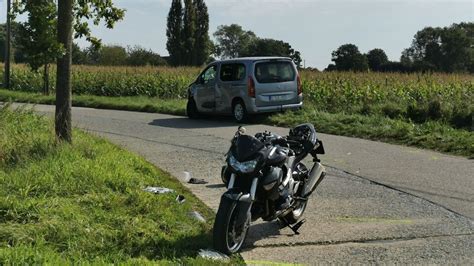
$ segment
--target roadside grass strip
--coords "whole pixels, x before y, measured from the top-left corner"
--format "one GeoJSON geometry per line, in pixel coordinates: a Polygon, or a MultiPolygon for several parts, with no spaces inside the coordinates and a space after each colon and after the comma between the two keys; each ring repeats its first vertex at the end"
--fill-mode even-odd
{"type": "MultiPolygon", "coordinates": [[[[381,141],[389,143],[406,145],[415,147],[435,150],[440,152],[474,158],[474,124],[467,128],[455,128],[451,125],[441,120],[429,120],[420,124],[405,118],[391,118],[381,114],[362,114],[347,112],[329,112],[318,109],[315,104],[308,102],[301,111],[288,111],[284,113],[273,114],[262,122],[273,125],[291,127],[297,124],[310,122],[314,124],[318,132],[381,141]]],[[[186,99],[169,99],[151,98],[143,96],[125,97],[115,97],[84,95],[73,95],[73,106],[81,107],[159,113],[178,115],[185,115],[186,99]]],[[[28,92],[10,91],[0,88],[0,101],[8,102],[12,101],[39,104],[55,104],[55,95],[46,96],[41,94],[28,92]]]]}
{"type": "MultiPolygon", "coordinates": [[[[211,231],[214,214],[187,189],[167,173],[155,167],[140,157],[97,137],[92,136],[78,130],[73,131],[73,144],[57,143],[53,135],[54,127],[50,120],[34,114],[29,110],[21,109],[14,110],[8,105],[0,109],[0,265],[49,264],[53,265],[76,264],[112,264],[135,265],[167,264],[222,265],[222,261],[211,261],[197,257],[199,250],[211,247],[211,231]],[[172,188],[175,193],[155,194],[143,190],[149,186],[172,188]],[[206,222],[197,221],[188,214],[196,210],[205,218],[206,222]],[[182,203],[176,201],[177,194],[185,196],[186,201],[182,203]]],[[[227,263],[238,264],[243,263],[237,255],[227,263]]]]}

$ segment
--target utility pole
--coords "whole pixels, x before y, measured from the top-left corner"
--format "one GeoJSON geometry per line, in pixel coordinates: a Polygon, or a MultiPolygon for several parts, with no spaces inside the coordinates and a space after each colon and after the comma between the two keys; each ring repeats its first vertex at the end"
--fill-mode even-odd
{"type": "Polygon", "coordinates": [[[4,58],[5,62],[4,81],[4,86],[6,89],[10,89],[10,67],[11,47],[11,15],[10,17],[11,10],[11,0],[7,0],[7,14],[6,31],[6,35],[5,54],[4,58]]]}

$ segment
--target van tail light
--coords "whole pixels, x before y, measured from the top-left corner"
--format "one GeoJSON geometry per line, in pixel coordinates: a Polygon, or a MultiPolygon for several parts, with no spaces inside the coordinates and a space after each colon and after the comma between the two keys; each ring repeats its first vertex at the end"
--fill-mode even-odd
{"type": "Polygon", "coordinates": [[[301,81],[300,74],[298,74],[297,79],[297,89],[298,95],[302,94],[303,90],[302,92],[302,85],[301,81]]]}
{"type": "Polygon", "coordinates": [[[247,82],[248,88],[248,96],[251,97],[255,98],[255,83],[252,77],[250,75],[248,78],[248,84],[247,82]]]}

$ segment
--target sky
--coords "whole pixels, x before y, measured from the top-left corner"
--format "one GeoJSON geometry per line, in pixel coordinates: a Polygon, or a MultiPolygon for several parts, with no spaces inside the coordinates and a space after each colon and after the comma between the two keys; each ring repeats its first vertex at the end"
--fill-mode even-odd
{"type": "MultiPolygon", "coordinates": [[[[346,43],[352,43],[358,46],[361,52],[365,53],[374,48],[381,48],[386,52],[390,60],[398,61],[403,50],[409,47],[416,32],[427,26],[442,27],[461,22],[474,21],[474,0],[349,0],[206,0],[210,19],[210,37],[220,25],[240,24],[245,30],[252,30],[258,37],[278,39],[289,43],[296,50],[300,51],[306,66],[324,69],[331,61],[331,52],[346,43]]],[[[114,0],[116,6],[127,9],[125,19],[117,23],[113,31],[102,26],[93,28],[93,34],[102,39],[104,44],[137,45],[151,49],[161,55],[168,55],[166,48],[166,24],[171,0],[114,0]]],[[[6,0],[0,0],[0,24],[5,21],[6,0]]],[[[83,40],[78,40],[79,45],[84,47],[89,45],[83,40]]]]}

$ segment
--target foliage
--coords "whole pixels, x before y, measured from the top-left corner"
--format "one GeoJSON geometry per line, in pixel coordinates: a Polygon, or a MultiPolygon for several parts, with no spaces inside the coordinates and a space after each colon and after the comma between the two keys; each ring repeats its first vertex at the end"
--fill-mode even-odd
{"type": "Polygon", "coordinates": [[[209,61],[209,56],[212,44],[209,38],[208,32],[209,26],[209,17],[207,7],[203,0],[184,0],[184,11],[181,0],[173,0],[168,14],[167,27],[167,48],[170,55],[170,61],[171,65],[176,66],[184,65],[191,66],[200,66],[209,61]]]}
{"type": "Polygon", "coordinates": [[[382,49],[378,48],[369,51],[366,56],[367,56],[368,63],[370,70],[375,71],[380,71],[382,66],[388,63],[388,58],[386,54],[382,49]]]}
{"type": "Polygon", "coordinates": [[[409,65],[413,66],[415,70],[429,71],[460,72],[469,72],[474,73],[473,65],[474,65],[474,22],[468,22],[466,23],[454,24],[449,27],[427,27],[417,32],[415,35],[411,46],[404,51],[402,55],[402,61],[409,65]]]}
{"type": "Polygon", "coordinates": [[[125,48],[117,45],[102,45],[98,52],[99,55],[98,60],[98,64],[101,65],[110,66],[114,66],[125,65],[127,62],[127,56],[128,58],[127,52],[125,48]]]}
{"type": "Polygon", "coordinates": [[[340,71],[355,71],[359,72],[367,71],[369,67],[367,61],[367,57],[361,54],[357,46],[353,44],[343,44],[336,50],[332,52],[332,60],[335,64],[336,69],[340,71]]]}
{"type": "Polygon", "coordinates": [[[148,49],[148,50],[142,47],[138,46],[133,46],[135,47],[128,47],[127,52],[127,63],[125,64],[132,66],[159,66],[166,65],[167,63],[164,59],[160,57],[160,55],[148,49]]]}
{"type": "Polygon", "coordinates": [[[242,56],[281,56],[288,57],[292,58],[295,64],[299,67],[301,67],[301,61],[302,63],[301,55],[299,51],[295,51],[289,44],[280,40],[258,38],[251,42],[248,46],[246,50],[242,54],[242,56]]]}
{"type": "MultiPolygon", "coordinates": [[[[11,21],[11,44],[12,54],[13,56],[12,61],[20,63],[24,63],[24,55],[21,49],[18,44],[17,38],[19,29],[19,23],[15,22],[16,21],[11,21]]],[[[5,51],[6,25],[5,23],[1,24],[0,25],[0,62],[4,62],[5,51]]]]}
{"type": "Polygon", "coordinates": [[[222,25],[218,26],[217,31],[213,34],[216,40],[215,49],[215,54],[220,57],[224,59],[235,58],[240,57],[249,50],[247,47],[257,39],[256,35],[251,31],[244,31],[240,25],[234,24],[230,25],[222,25]]]}
{"type": "Polygon", "coordinates": [[[0,233],[0,265],[47,264],[59,265],[70,264],[128,264],[132,265],[153,264],[206,264],[211,263],[195,257],[199,249],[210,247],[210,232],[213,212],[170,175],[156,168],[141,158],[98,138],[76,131],[75,145],[57,145],[51,131],[52,123],[46,119],[35,115],[30,111],[22,110],[12,111],[6,106],[0,112],[0,149],[0,233]],[[143,191],[146,186],[160,186],[175,189],[175,193],[159,196],[143,191]],[[205,223],[196,222],[188,213],[194,210],[200,212],[209,221],[205,223]],[[187,197],[182,205],[176,202],[176,192],[187,197]]]}
{"type": "Polygon", "coordinates": [[[181,33],[183,54],[182,63],[185,65],[193,65],[194,49],[196,41],[195,36],[197,26],[196,23],[197,22],[196,17],[196,10],[193,4],[192,0],[184,0],[183,26],[182,32],[181,33]]]}
{"type": "Polygon", "coordinates": [[[167,22],[167,32],[166,30],[167,41],[166,46],[170,56],[170,61],[171,65],[176,66],[180,65],[182,61],[182,41],[181,37],[182,33],[181,33],[183,25],[182,16],[183,13],[182,8],[182,0],[172,0],[171,7],[168,15],[167,22]]]}
{"type": "Polygon", "coordinates": [[[206,63],[209,57],[210,52],[211,48],[211,42],[209,36],[209,18],[208,9],[204,1],[205,0],[193,0],[193,5],[196,12],[196,26],[194,34],[194,40],[195,40],[193,52],[193,61],[191,65],[200,66],[206,63]]]}
{"type": "Polygon", "coordinates": [[[75,22],[74,26],[75,38],[80,38],[85,37],[87,41],[88,41],[97,48],[101,46],[101,40],[91,35],[91,31],[89,26],[90,20],[96,26],[98,26],[102,20],[108,29],[113,28],[116,22],[122,20],[125,14],[125,10],[115,7],[112,0],[76,0],[73,7],[74,21],[75,22]]]}
{"type": "Polygon", "coordinates": [[[301,67],[302,60],[300,52],[293,49],[289,43],[279,40],[267,38],[259,38],[251,31],[244,31],[240,25],[234,24],[229,25],[223,25],[219,26],[214,34],[216,40],[215,49],[215,54],[224,59],[252,56],[283,56],[292,58],[295,63],[298,67],[301,67]]]}
{"type": "Polygon", "coordinates": [[[52,62],[64,52],[64,48],[59,44],[56,38],[57,17],[56,3],[52,0],[42,0],[38,1],[27,0],[15,2],[14,11],[19,14],[27,13],[28,17],[27,21],[23,22],[19,22],[19,29],[17,37],[17,44],[21,47],[29,66],[36,72],[41,67],[52,62]]]}

